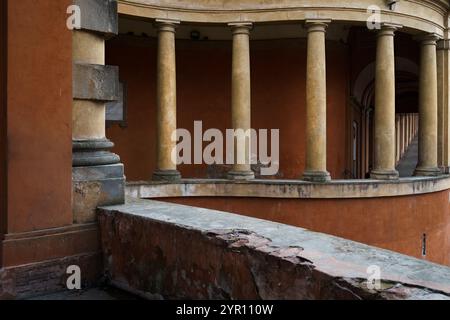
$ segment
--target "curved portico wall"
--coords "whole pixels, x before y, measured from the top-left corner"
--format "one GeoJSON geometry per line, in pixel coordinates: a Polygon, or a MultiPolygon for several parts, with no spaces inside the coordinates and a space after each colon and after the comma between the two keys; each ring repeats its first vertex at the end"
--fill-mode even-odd
{"type": "MultiPolygon", "coordinates": [[[[127,178],[132,181],[149,179],[156,166],[155,128],[156,78],[156,41],[140,36],[143,32],[151,38],[156,36],[155,19],[171,19],[181,21],[177,33],[177,82],[178,108],[177,115],[178,127],[192,130],[194,120],[203,120],[205,129],[218,128],[222,130],[231,126],[231,42],[187,40],[192,30],[205,30],[209,40],[231,40],[231,32],[226,23],[238,21],[252,21],[255,29],[251,32],[252,110],[252,124],[254,128],[281,129],[281,166],[278,178],[298,179],[304,170],[305,150],[305,80],[306,51],[304,21],[311,18],[324,18],[332,20],[327,31],[327,130],[328,134],[327,155],[328,169],[334,179],[348,177],[350,160],[350,115],[347,109],[353,83],[361,70],[375,60],[375,36],[371,37],[372,44],[366,50],[354,51],[352,56],[347,36],[350,28],[355,25],[365,29],[366,23],[371,14],[367,9],[374,4],[382,10],[381,21],[402,25],[401,36],[396,37],[396,53],[418,64],[419,44],[412,45],[412,36],[431,32],[445,37],[448,4],[444,1],[399,1],[395,7],[389,7],[386,1],[311,1],[305,0],[268,2],[255,0],[239,1],[190,1],[124,0],[119,2],[122,32],[136,31],[134,40],[117,38],[108,45],[107,63],[121,66],[121,79],[128,87],[127,125],[125,129],[115,126],[108,129],[108,134],[116,144],[115,150],[125,162],[127,178]],[[408,37],[407,46],[401,39],[408,37]],[[139,27],[129,27],[138,23],[139,27]],[[272,40],[264,40],[264,36],[272,40]]],[[[207,177],[211,174],[205,166],[187,165],[179,168],[184,178],[207,177]]],[[[359,174],[363,177],[368,174],[367,169],[359,174]]],[[[218,168],[219,173],[230,168],[218,168]]]]}
{"type": "Polygon", "coordinates": [[[382,22],[394,22],[415,33],[422,31],[443,35],[447,20],[448,1],[440,0],[400,0],[394,8],[387,5],[391,1],[381,0],[343,0],[339,1],[317,0],[282,0],[278,1],[246,0],[240,1],[210,0],[186,1],[180,0],[119,0],[119,12],[125,15],[149,18],[153,19],[158,18],[172,19],[187,22],[216,23],[227,23],[235,21],[251,21],[257,23],[299,21],[314,18],[324,18],[348,23],[365,24],[369,16],[368,7],[377,6],[382,10],[382,22]]]}

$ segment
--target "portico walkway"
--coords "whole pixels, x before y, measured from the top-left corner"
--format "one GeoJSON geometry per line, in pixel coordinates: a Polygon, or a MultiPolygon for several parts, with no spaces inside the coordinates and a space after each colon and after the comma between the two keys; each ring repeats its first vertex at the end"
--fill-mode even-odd
{"type": "Polygon", "coordinates": [[[399,173],[400,177],[409,177],[413,176],[415,168],[416,168],[418,161],[418,137],[416,136],[411,143],[408,148],[408,149],[403,157],[398,164],[396,169],[399,173]]]}

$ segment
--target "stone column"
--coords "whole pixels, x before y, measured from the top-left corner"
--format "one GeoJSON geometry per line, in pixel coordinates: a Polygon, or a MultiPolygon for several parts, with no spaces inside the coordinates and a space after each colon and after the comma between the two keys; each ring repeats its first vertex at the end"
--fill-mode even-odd
{"type": "Polygon", "coordinates": [[[411,122],[410,115],[408,112],[407,117],[407,140],[408,148],[411,141],[411,132],[410,128],[411,122]]]}
{"type": "Polygon", "coordinates": [[[158,181],[175,181],[181,179],[181,175],[177,169],[177,165],[172,158],[172,152],[176,147],[176,141],[171,140],[173,133],[176,132],[177,126],[176,64],[175,47],[175,33],[176,27],[179,23],[178,21],[166,20],[156,20],[156,27],[158,31],[157,73],[157,121],[156,125],[157,129],[157,167],[153,175],[153,180],[158,181]]]}
{"type": "Polygon", "coordinates": [[[118,67],[105,66],[105,38],[118,34],[117,3],[113,0],[109,0],[100,2],[77,0],[73,3],[80,7],[82,13],[81,18],[81,30],[73,30],[73,123],[72,127],[73,145],[73,207],[74,223],[81,223],[96,221],[96,207],[103,205],[112,205],[124,203],[124,170],[119,157],[108,151],[114,145],[105,137],[105,103],[118,100],[118,67]]]}
{"type": "Polygon", "coordinates": [[[410,114],[410,142],[412,142],[414,138],[414,130],[413,123],[414,121],[413,114],[410,114]]]}
{"type": "Polygon", "coordinates": [[[400,117],[400,145],[400,158],[402,158],[404,154],[405,148],[405,142],[404,119],[404,114],[401,114],[400,117]]]}
{"type": "Polygon", "coordinates": [[[409,117],[410,121],[410,143],[411,143],[414,137],[413,132],[413,116],[411,113],[409,117]]]}
{"type": "Polygon", "coordinates": [[[397,164],[400,159],[400,119],[398,115],[396,115],[396,160],[397,164]]]}
{"type": "Polygon", "coordinates": [[[416,137],[418,130],[418,119],[417,114],[414,114],[414,134],[416,137]]]}
{"type": "Polygon", "coordinates": [[[253,24],[244,22],[242,23],[232,23],[228,25],[232,28],[233,41],[232,56],[232,126],[234,130],[240,130],[242,134],[240,138],[235,136],[234,142],[235,146],[235,154],[233,168],[228,174],[229,179],[236,180],[249,180],[255,177],[254,173],[251,169],[251,136],[250,132],[251,126],[251,88],[250,65],[250,31],[253,24]],[[246,155],[239,155],[244,151],[246,155]]]}
{"type": "Polygon", "coordinates": [[[407,124],[407,120],[406,113],[402,116],[404,117],[405,129],[405,137],[404,135],[405,139],[404,148],[403,154],[404,152],[405,154],[408,149],[408,132],[407,128],[408,128],[407,124]]]}
{"type": "Polygon", "coordinates": [[[438,36],[432,34],[421,37],[421,61],[419,87],[419,114],[420,118],[419,135],[419,161],[415,173],[416,176],[435,176],[440,174],[437,159],[437,85],[437,66],[436,47],[438,36]]]}
{"type": "Polygon", "coordinates": [[[419,129],[419,115],[417,112],[416,117],[416,135],[418,135],[419,129]]]}
{"type": "Polygon", "coordinates": [[[376,69],[375,82],[375,110],[374,151],[374,168],[371,173],[371,178],[387,180],[398,179],[399,175],[395,168],[396,163],[395,158],[395,65],[394,42],[394,33],[398,26],[385,24],[378,32],[377,37],[376,69]]]}
{"type": "Polygon", "coordinates": [[[331,179],[329,172],[327,170],[327,138],[326,113],[327,109],[326,74],[326,29],[331,20],[307,20],[305,25],[307,29],[307,52],[306,97],[306,167],[303,176],[303,180],[314,182],[325,182],[331,179]]]}
{"type": "Polygon", "coordinates": [[[443,173],[450,173],[449,138],[450,131],[449,124],[449,111],[450,97],[449,93],[450,87],[449,88],[450,80],[450,40],[442,40],[438,42],[437,49],[437,64],[438,86],[438,165],[443,173]]]}

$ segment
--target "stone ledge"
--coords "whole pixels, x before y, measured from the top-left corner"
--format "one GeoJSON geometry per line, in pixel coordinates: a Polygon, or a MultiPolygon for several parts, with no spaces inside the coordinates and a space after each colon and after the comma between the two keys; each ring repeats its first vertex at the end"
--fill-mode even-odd
{"type": "Polygon", "coordinates": [[[128,204],[98,209],[105,265],[113,284],[149,298],[180,299],[450,299],[450,268],[343,239],[281,224],[210,210],[146,200],[129,200],[128,204]],[[377,290],[368,290],[366,282],[369,266],[379,266],[381,273],[381,288],[377,290]]]}
{"type": "Polygon", "coordinates": [[[257,180],[234,182],[229,180],[199,179],[185,179],[175,183],[149,182],[133,182],[127,183],[126,190],[127,195],[134,198],[144,198],[148,199],[155,198],[178,197],[239,197],[311,199],[335,199],[391,197],[432,193],[450,189],[450,176],[444,175],[439,177],[413,178],[403,178],[396,181],[366,180],[336,180],[326,183],[312,183],[299,180],[257,180]]]}

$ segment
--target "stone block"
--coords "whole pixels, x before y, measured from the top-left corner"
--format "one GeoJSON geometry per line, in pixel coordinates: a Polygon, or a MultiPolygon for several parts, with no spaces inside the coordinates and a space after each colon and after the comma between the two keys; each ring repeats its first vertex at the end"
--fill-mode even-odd
{"type": "Polygon", "coordinates": [[[118,6],[116,0],[75,0],[73,4],[80,6],[81,12],[81,29],[98,32],[107,35],[114,35],[118,34],[118,6]]]}
{"type": "Polygon", "coordinates": [[[115,101],[119,99],[119,70],[117,66],[108,66],[87,64],[75,63],[73,69],[73,95],[74,99],[105,101],[115,101]]]}
{"type": "Polygon", "coordinates": [[[125,203],[125,185],[124,168],[123,164],[114,164],[114,165],[79,167],[73,167],[73,207],[74,223],[82,223],[93,222],[97,220],[96,215],[96,208],[99,206],[121,204],[125,203]]]}

